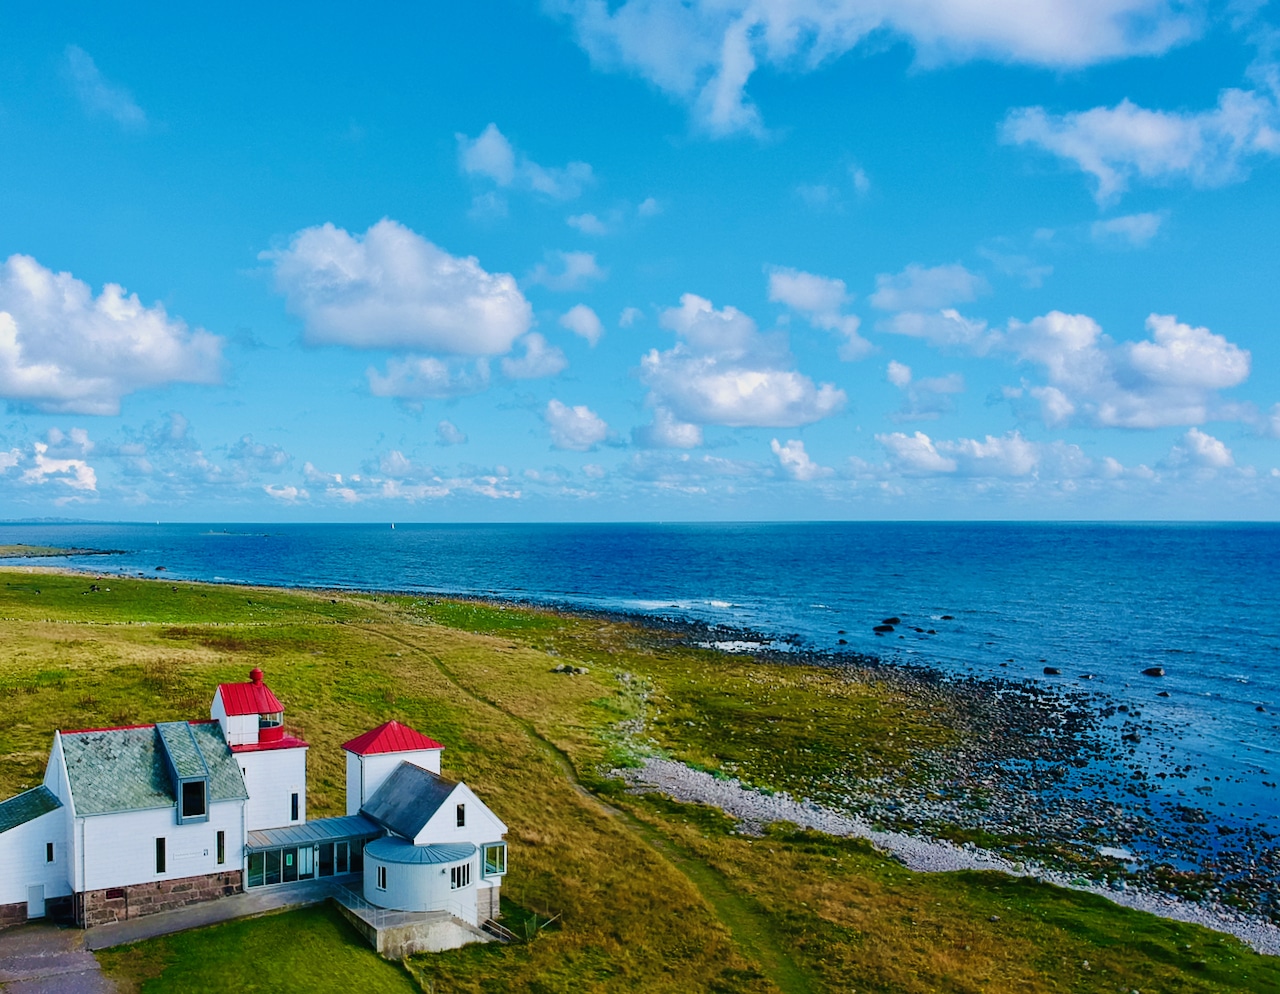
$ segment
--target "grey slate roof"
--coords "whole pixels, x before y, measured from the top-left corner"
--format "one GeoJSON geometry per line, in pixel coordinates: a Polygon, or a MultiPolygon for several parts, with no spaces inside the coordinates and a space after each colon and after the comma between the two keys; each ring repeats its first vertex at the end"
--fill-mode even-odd
{"type": "Polygon", "coordinates": [[[365,855],[386,863],[409,864],[432,864],[455,863],[468,859],[477,852],[475,844],[465,843],[437,844],[417,846],[406,840],[392,837],[383,837],[368,844],[365,848],[365,855]]]}
{"type": "Polygon", "coordinates": [[[185,722],[165,722],[155,724],[160,740],[160,744],[168,756],[179,779],[207,778],[209,772],[200,750],[196,744],[190,723],[185,722]]]}
{"type": "Polygon", "coordinates": [[[247,847],[252,850],[301,845],[311,845],[335,840],[381,836],[383,830],[369,819],[356,815],[312,820],[300,825],[279,828],[249,831],[247,847]]]}
{"type": "Polygon", "coordinates": [[[361,813],[405,839],[414,839],[458,784],[403,760],[361,808],[361,813]]]}
{"type": "Polygon", "coordinates": [[[35,819],[62,806],[57,797],[43,785],[24,792],[0,802],[0,833],[3,833],[35,819]]]}
{"type": "MultiPolygon", "coordinates": [[[[175,804],[175,794],[159,741],[160,732],[153,726],[62,734],[62,743],[77,816],[167,807],[175,804]]],[[[191,741],[209,772],[209,802],[247,799],[247,793],[240,770],[216,723],[189,724],[191,741]]]]}

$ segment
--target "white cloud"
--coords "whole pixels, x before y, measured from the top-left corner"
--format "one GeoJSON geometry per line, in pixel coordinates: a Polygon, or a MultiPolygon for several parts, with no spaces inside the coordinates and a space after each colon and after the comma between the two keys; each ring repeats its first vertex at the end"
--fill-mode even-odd
{"type": "Polygon", "coordinates": [[[569,226],[584,234],[594,236],[604,236],[609,232],[605,223],[594,214],[585,213],[583,214],[570,216],[565,220],[569,226]]]}
{"type": "Polygon", "coordinates": [[[1070,315],[1055,311],[1024,324],[1013,321],[998,347],[1014,352],[1019,359],[1042,366],[1050,383],[1029,389],[1029,395],[1041,402],[1041,416],[1051,427],[1076,420],[1104,427],[1150,428],[1201,423],[1210,418],[1216,391],[1241,384],[1250,372],[1250,353],[1204,328],[1179,323],[1173,316],[1151,314],[1146,321],[1150,341],[1115,343],[1105,336],[1095,321],[1085,315],[1070,315]]]}
{"type": "Polygon", "coordinates": [[[583,304],[577,304],[559,318],[559,323],[563,327],[586,340],[593,348],[605,332],[599,318],[591,308],[583,304]]]}
{"type": "Polygon", "coordinates": [[[636,210],[638,216],[644,218],[656,216],[662,212],[663,208],[661,203],[651,195],[639,203],[636,210]]]}
{"type": "Polygon", "coordinates": [[[554,251],[546,254],[546,260],[534,267],[528,278],[529,283],[540,284],[554,291],[562,292],[580,289],[594,282],[602,281],[607,278],[607,270],[599,266],[594,253],[581,251],[554,251]]]}
{"type": "Polygon", "coordinates": [[[574,161],[562,167],[543,167],[516,150],[493,122],[478,136],[473,139],[460,133],[455,136],[458,146],[460,169],[468,175],[485,177],[500,187],[528,190],[559,201],[577,198],[595,179],[589,163],[574,161]]]}
{"type": "Polygon", "coordinates": [[[773,267],[768,270],[769,276],[768,292],[770,301],[781,303],[805,315],[816,328],[837,333],[843,340],[839,350],[839,358],[850,361],[865,357],[874,347],[858,333],[860,322],[858,316],[842,314],[841,310],[851,301],[844,281],[812,274],[789,268],[773,267]]]}
{"type": "Polygon", "coordinates": [[[860,196],[865,196],[870,192],[871,186],[871,182],[869,177],[863,168],[857,165],[849,167],[850,179],[853,185],[855,192],[860,196]]]}
{"type": "Polygon", "coordinates": [[[1167,465],[1173,468],[1189,467],[1194,469],[1211,471],[1230,468],[1236,465],[1231,450],[1222,442],[1213,436],[1192,427],[1185,433],[1180,444],[1175,444],[1167,460],[1167,465]]]}
{"type": "Polygon", "coordinates": [[[908,475],[929,475],[954,472],[957,467],[955,460],[942,455],[928,436],[918,431],[909,436],[900,432],[875,435],[876,439],[885,449],[889,457],[891,467],[901,473],[908,475]]]}
{"type": "Polygon", "coordinates": [[[771,449],[785,473],[793,479],[800,481],[810,481],[832,476],[835,471],[829,467],[821,466],[813,461],[806,451],[803,441],[792,439],[781,445],[775,437],[770,443],[771,449]]]}
{"type": "Polygon", "coordinates": [[[877,288],[868,299],[872,306],[885,311],[919,311],[946,308],[956,303],[972,301],[980,294],[989,292],[989,286],[982,276],[972,273],[959,263],[928,268],[912,263],[899,274],[879,274],[876,278],[877,288]]]}
{"type": "Polygon", "coordinates": [[[476,359],[470,366],[460,361],[418,356],[392,359],[388,361],[385,375],[370,367],[365,373],[373,396],[413,400],[428,399],[441,399],[474,394],[487,389],[490,379],[489,363],[485,358],[476,359]]]}
{"type": "Polygon", "coordinates": [[[532,310],[510,274],[488,274],[474,257],[455,257],[399,223],[384,218],[357,236],[329,223],[296,232],[287,249],[260,253],[260,258],[273,263],[276,288],[286,299],[289,311],[303,318],[307,343],[374,349],[404,349],[452,355],[494,355],[503,353],[531,326],[532,310]]]}
{"type": "Polygon", "coordinates": [[[964,392],[964,381],[962,375],[956,373],[914,381],[911,368],[896,361],[891,361],[886,370],[888,381],[904,392],[904,403],[902,408],[890,417],[896,421],[933,420],[954,410],[955,406],[952,396],[964,392]]]}
{"type": "Polygon", "coordinates": [[[968,438],[936,441],[918,430],[912,435],[896,433],[875,436],[888,455],[888,470],[905,476],[950,476],[980,479],[1018,479],[1036,477],[1044,472],[1059,480],[1095,475],[1116,475],[1125,471],[1114,459],[1097,465],[1077,446],[1061,442],[1039,443],[1029,441],[1015,430],[1002,436],[987,435],[983,440],[968,438]]]}
{"type": "Polygon", "coordinates": [[[1092,240],[1101,243],[1121,243],[1133,247],[1142,247],[1149,243],[1159,231],[1165,216],[1158,212],[1146,212],[1093,222],[1090,229],[1092,240]]]}
{"type": "Polygon", "coordinates": [[[994,338],[984,320],[967,318],[951,307],[935,313],[903,312],[876,324],[879,330],[921,339],[940,347],[963,347],[982,355],[989,347],[994,338]]]}
{"type": "Polygon", "coordinates": [[[910,367],[895,360],[891,360],[888,365],[886,371],[889,382],[900,389],[905,388],[910,384],[912,377],[912,372],[910,367]]]}
{"type": "Polygon", "coordinates": [[[294,504],[300,501],[306,501],[310,499],[310,495],[307,490],[291,485],[281,485],[266,484],[262,489],[267,495],[276,500],[289,504],[294,504]]]}
{"type": "Polygon", "coordinates": [[[59,459],[48,456],[49,446],[43,442],[35,442],[33,448],[33,456],[32,465],[24,471],[21,478],[24,483],[42,485],[52,480],[73,490],[85,492],[94,492],[98,489],[95,469],[82,459],[59,459]]]}
{"type": "Polygon", "coordinates": [[[176,382],[213,383],[220,381],[222,339],[199,329],[191,331],[181,319],[171,319],[160,302],[148,308],[117,284],[107,284],[96,298],[89,286],[68,273],[53,273],[28,256],[13,255],[0,266],[0,398],[35,406],[42,411],[108,415],[119,413],[121,397],[140,390],[176,382]]]}
{"type": "Polygon", "coordinates": [[[275,471],[285,468],[292,460],[292,456],[279,445],[255,442],[251,435],[244,435],[228,450],[228,457],[260,471],[275,471]]]}
{"type": "Polygon", "coordinates": [[[649,425],[639,427],[633,430],[633,439],[638,446],[645,448],[680,448],[685,449],[699,447],[703,442],[703,433],[700,426],[679,420],[667,409],[659,407],[654,410],[653,422],[649,425]]]}
{"type": "Polygon", "coordinates": [[[567,367],[568,362],[562,350],[549,344],[544,336],[536,332],[531,332],[522,339],[526,354],[519,357],[504,357],[501,361],[501,367],[504,375],[511,379],[534,379],[554,376],[567,367]]]}
{"type": "Polygon", "coordinates": [[[585,405],[569,406],[553,398],[548,404],[544,416],[551,433],[552,443],[556,448],[577,451],[591,451],[608,437],[608,424],[585,405]]]}
{"type": "Polygon", "coordinates": [[[438,422],[436,433],[436,445],[441,446],[450,446],[464,444],[468,441],[468,436],[449,420],[442,420],[438,422]]]}
{"type": "Polygon", "coordinates": [[[21,450],[17,448],[12,448],[7,451],[0,451],[0,476],[9,470],[18,466],[21,461],[22,455],[21,450]]]}
{"type": "Polygon", "coordinates": [[[781,71],[812,71],[850,51],[870,37],[906,37],[924,64],[982,58],[1053,67],[1083,66],[1122,56],[1163,51],[1192,34],[1195,21],[1177,6],[1158,0],[1104,0],[1084,5],[1067,0],[1046,0],[1033,4],[1010,0],[974,4],[965,0],[916,0],[910,3],[890,3],[885,0],[624,0],[545,0],[546,9],[570,19],[579,42],[599,69],[633,71],[670,96],[690,106],[699,126],[713,135],[762,130],[760,114],[745,91],[750,78],[759,66],[781,71]]]}
{"type": "Polygon", "coordinates": [[[710,302],[693,294],[684,294],[680,306],[663,311],[660,322],[683,339],[675,348],[661,352],[653,348],[641,361],[641,377],[650,390],[650,405],[669,410],[677,420],[694,424],[717,424],[732,427],[795,427],[828,417],[843,408],[847,396],[830,383],[815,385],[809,377],[787,368],[791,360],[783,335],[761,336],[751,318],[731,306],[716,311],[710,302]]]}
{"type": "Polygon", "coordinates": [[[128,90],[108,81],[102,74],[89,54],[77,46],[68,45],[64,53],[64,68],[78,98],[85,109],[91,113],[109,116],[125,129],[140,130],[147,126],[146,113],[139,107],[128,90]]]}
{"type": "Polygon", "coordinates": [[[627,306],[620,314],[618,320],[619,327],[626,328],[630,327],[638,320],[644,316],[642,311],[638,308],[631,306],[627,306]]]}
{"type": "Polygon", "coordinates": [[[1280,113],[1274,99],[1256,92],[1230,89],[1222,90],[1215,109],[1186,113],[1147,110],[1126,99],[1118,105],[1059,115],[1050,114],[1042,107],[1028,107],[1011,111],[1001,127],[1001,137],[1008,143],[1035,145],[1073,164],[1095,179],[1098,203],[1114,202],[1136,179],[1153,182],[1187,181],[1198,187],[1215,187],[1245,178],[1248,161],[1253,156],[1280,154],[1280,113]]]}

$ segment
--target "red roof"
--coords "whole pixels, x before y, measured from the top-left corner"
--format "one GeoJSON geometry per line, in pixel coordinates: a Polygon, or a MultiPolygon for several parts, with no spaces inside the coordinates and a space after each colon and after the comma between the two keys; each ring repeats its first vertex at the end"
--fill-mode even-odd
{"type": "Polygon", "coordinates": [[[298,748],[309,748],[309,744],[303,740],[286,734],[281,738],[273,741],[235,745],[229,747],[232,753],[240,753],[298,748]]]}
{"type": "Polygon", "coordinates": [[[224,708],[228,716],[283,713],[285,707],[274,694],[262,681],[263,675],[261,670],[256,668],[250,672],[250,682],[246,683],[220,684],[218,688],[221,695],[224,708]]]}
{"type": "Polygon", "coordinates": [[[359,755],[365,755],[439,749],[444,749],[442,744],[393,719],[343,744],[342,748],[346,751],[359,755]]]}

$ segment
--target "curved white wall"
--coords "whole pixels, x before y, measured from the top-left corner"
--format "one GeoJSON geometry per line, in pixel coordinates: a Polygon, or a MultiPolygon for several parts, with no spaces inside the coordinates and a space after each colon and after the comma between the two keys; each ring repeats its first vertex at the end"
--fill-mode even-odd
{"type": "Polygon", "coordinates": [[[479,876],[478,855],[455,863],[433,864],[412,864],[385,862],[365,852],[363,896],[371,903],[383,908],[408,911],[447,911],[473,925],[477,925],[476,883],[479,876]],[[450,890],[451,868],[467,863],[471,864],[471,882],[466,888],[450,890]],[[377,889],[378,867],[385,867],[387,883],[386,890],[377,889]]]}

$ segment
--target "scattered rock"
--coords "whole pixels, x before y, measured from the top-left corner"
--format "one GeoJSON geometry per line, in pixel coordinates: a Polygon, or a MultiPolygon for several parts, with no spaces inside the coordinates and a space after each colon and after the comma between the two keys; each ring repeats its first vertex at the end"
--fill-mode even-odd
{"type": "Polygon", "coordinates": [[[848,640],[843,638],[839,638],[841,639],[838,639],[838,644],[841,645],[846,645],[848,644],[848,640]]]}
{"type": "Polygon", "coordinates": [[[1143,675],[1151,677],[1161,677],[1165,676],[1165,671],[1163,667],[1153,666],[1142,670],[1143,675]]]}
{"type": "Polygon", "coordinates": [[[877,633],[890,633],[895,630],[893,625],[888,623],[884,623],[873,627],[873,631],[877,633]]]}
{"type": "Polygon", "coordinates": [[[989,916],[988,921],[993,922],[997,922],[1001,920],[999,915],[994,914],[989,916]]]}
{"type": "Polygon", "coordinates": [[[1167,698],[1171,696],[1168,691],[1161,691],[1156,695],[1159,697],[1167,698]]]}
{"type": "Polygon", "coordinates": [[[564,663],[552,668],[551,672],[569,675],[586,675],[590,670],[586,667],[575,666],[567,663],[564,663]]]}
{"type": "Polygon", "coordinates": [[[1141,738],[1139,734],[1135,732],[1129,732],[1122,735],[1122,741],[1137,744],[1141,742],[1141,738]]]}
{"type": "Polygon", "coordinates": [[[895,625],[901,624],[901,620],[898,616],[893,616],[888,618],[883,619],[881,623],[884,625],[896,626],[895,625]]]}
{"type": "Polygon", "coordinates": [[[1047,666],[1043,668],[1044,674],[1054,676],[1061,675],[1061,669],[1056,667],[1047,666]]]}
{"type": "Polygon", "coordinates": [[[954,620],[954,617],[950,615],[943,615],[940,620],[947,621],[954,620]]]}

